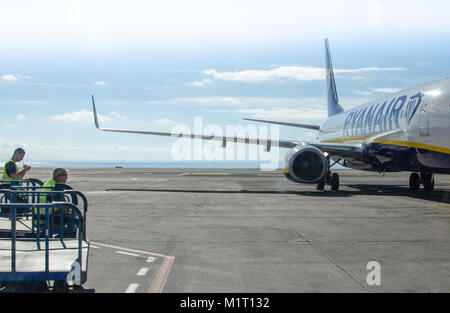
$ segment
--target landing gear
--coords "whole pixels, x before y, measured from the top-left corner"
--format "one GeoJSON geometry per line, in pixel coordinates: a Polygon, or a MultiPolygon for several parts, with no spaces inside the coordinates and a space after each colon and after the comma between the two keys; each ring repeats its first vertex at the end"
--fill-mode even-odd
{"type": "Polygon", "coordinates": [[[434,175],[431,173],[421,173],[421,179],[423,186],[424,184],[424,189],[427,191],[432,191],[434,187],[434,175]]]}
{"type": "Polygon", "coordinates": [[[420,185],[420,178],[418,174],[416,173],[412,173],[410,176],[409,184],[411,192],[412,191],[419,191],[420,185]]]}
{"type": "Polygon", "coordinates": [[[420,187],[420,183],[424,185],[424,190],[427,191],[432,191],[434,187],[434,175],[431,173],[422,173],[421,172],[420,177],[418,173],[412,173],[410,176],[409,184],[411,192],[412,191],[419,191],[420,187]]]}
{"type": "Polygon", "coordinates": [[[331,176],[331,182],[330,180],[331,189],[334,191],[338,191],[339,189],[339,175],[337,173],[333,173],[331,176]]]}
{"type": "Polygon", "coordinates": [[[336,191],[338,191],[340,182],[339,181],[339,177],[338,173],[334,173],[328,172],[322,180],[317,183],[316,188],[318,190],[324,190],[325,184],[327,184],[331,186],[331,190],[336,191]]]}
{"type": "Polygon", "coordinates": [[[316,190],[324,190],[325,184],[325,179],[323,178],[322,180],[318,182],[316,186],[316,190]]]}

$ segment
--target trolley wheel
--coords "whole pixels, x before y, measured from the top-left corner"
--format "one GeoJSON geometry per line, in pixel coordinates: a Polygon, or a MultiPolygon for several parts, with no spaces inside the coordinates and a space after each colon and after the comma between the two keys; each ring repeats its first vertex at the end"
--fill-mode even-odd
{"type": "Polygon", "coordinates": [[[65,281],[54,281],[53,290],[53,292],[58,293],[68,293],[69,291],[69,287],[68,283],[64,280],[65,281]]]}
{"type": "Polygon", "coordinates": [[[418,174],[419,173],[412,173],[410,176],[409,184],[411,192],[412,191],[419,191],[420,187],[420,178],[418,174]]]}
{"type": "Polygon", "coordinates": [[[331,177],[331,189],[334,191],[338,191],[339,189],[339,177],[338,173],[333,173],[331,177]]]}

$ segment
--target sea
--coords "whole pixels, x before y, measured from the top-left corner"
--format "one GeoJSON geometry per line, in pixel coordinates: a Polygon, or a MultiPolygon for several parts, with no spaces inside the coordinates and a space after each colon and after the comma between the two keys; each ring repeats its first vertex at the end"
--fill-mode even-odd
{"type": "MultiPolygon", "coordinates": [[[[27,161],[17,164],[21,167],[25,164],[35,167],[55,168],[59,167],[68,168],[182,168],[227,169],[255,169],[278,170],[282,169],[284,164],[280,161],[277,166],[275,166],[267,162],[247,161],[167,161],[27,161]]],[[[347,169],[337,164],[332,168],[337,169],[347,169]]]]}
{"type": "MultiPolygon", "coordinates": [[[[119,167],[124,168],[213,168],[236,169],[260,169],[261,164],[265,164],[264,163],[248,161],[30,161],[26,161],[18,164],[21,168],[25,164],[35,167],[49,167],[53,168],[57,167],[70,168],[115,168],[119,167]]],[[[275,169],[279,169],[283,168],[281,162],[275,169]]]]}

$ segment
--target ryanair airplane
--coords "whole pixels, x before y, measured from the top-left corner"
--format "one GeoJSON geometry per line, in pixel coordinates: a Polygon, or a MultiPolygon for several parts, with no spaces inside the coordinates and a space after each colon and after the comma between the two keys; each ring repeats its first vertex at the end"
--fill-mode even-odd
{"type": "Polygon", "coordinates": [[[427,191],[434,189],[434,173],[450,174],[450,79],[446,79],[410,88],[362,105],[345,112],[339,103],[328,42],[325,38],[328,109],[328,118],[322,126],[251,119],[245,120],[318,130],[318,143],[299,141],[275,141],[247,138],[206,136],[198,134],[187,135],[171,133],[101,128],[99,125],[93,95],[92,98],[95,126],[102,131],[133,133],[221,141],[224,148],[227,142],[267,145],[267,151],[272,145],[290,149],[285,156],[285,166],[283,170],[287,178],[295,182],[302,183],[316,184],[318,190],[323,190],[326,184],[330,185],[332,190],[339,190],[339,177],[337,173],[331,173],[330,169],[336,162],[345,167],[366,171],[389,172],[407,171],[411,172],[409,184],[411,190],[418,191],[421,183],[427,191]]]}

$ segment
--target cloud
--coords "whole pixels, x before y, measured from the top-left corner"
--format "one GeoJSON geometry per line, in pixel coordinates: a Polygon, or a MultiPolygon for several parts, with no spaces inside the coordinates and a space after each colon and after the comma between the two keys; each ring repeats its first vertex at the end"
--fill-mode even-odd
{"type": "Polygon", "coordinates": [[[325,72],[323,68],[315,67],[284,66],[269,70],[248,70],[232,72],[219,72],[214,69],[205,70],[203,74],[209,75],[216,79],[231,81],[260,82],[264,82],[284,78],[300,80],[320,80],[325,78],[325,72]]]}
{"type": "Polygon", "coordinates": [[[189,106],[193,105],[200,106],[219,106],[223,105],[227,106],[232,105],[240,105],[241,101],[236,98],[232,97],[197,97],[187,98],[181,97],[179,98],[174,98],[166,100],[150,101],[145,101],[144,103],[153,105],[155,104],[162,105],[160,104],[169,105],[184,105],[189,106]]]}
{"type": "Polygon", "coordinates": [[[2,75],[2,80],[9,81],[14,81],[18,80],[18,78],[12,74],[6,74],[2,75]]]}
{"type": "Polygon", "coordinates": [[[3,74],[2,76],[2,80],[9,81],[15,81],[21,79],[31,79],[31,76],[16,74],[3,74]]]}
{"type": "Polygon", "coordinates": [[[126,120],[127,118],[127,116],[119,114],[120,113],[113,111],[115,112],[111,112],[110,115],[114,117],[119,119],[126,120]]]}
{"type": "MultiPolygon", "coordinates": [[[[230,72],[218,72],[217,70],[213,69],[204,70],[204,74],[211,76],[216,79],[228,81],[259,82],[265,82],[280,79],[289,79],[303,81],[325,80],[326,75],[325,68],[310,66],[282,66],[269,70],[249,70],[230,72]]],[[[334,73],[355,73],[379,71],[401,71],[405,69],[401,67],[389,67],[385,68],[381,67],[363,67],[365,68],[349,69],[335,69],[334,73]]]]}
{"type": "Polygon", "coordinates": [[[94,82],[93,85],[106,86],[106,82],[104,81],[97,81],[99,82],[94,82]]]}
{"type": "Polygon", "coordinates": [[[48,163],[48,160],[65,160],[70,162],[75,161],[95,160],[104,161],[130,160],[130,153],[130,152],[136,153],[131,156],[132,160],[139,161],[155,157],[155,154],[162,154],[167,155],[171,150],[171,146],[149,146],[109,144],[91,146],[83,145],[71,145],[67,144],[57,145],[52,144],[48,145],[40,143],[39,144],[17,140],[12,140],[0,138],[0,159],[6,160],[16,148],[20,147],[24,148],[27,153],[27,160],[31,159],[37,161],[41,160],[48,163]]]}
{"type": "Polygon", "coordinates": [[[26,75],[24,75],[16,74],[16,77],[20,79],[30,79],[33,77],[26,75]]]}
{"type": "Polygon", "coordinates": [[[27,119],[26,118],[26,116],[22,114],[17,114],[16,117],[17,120],[20,121],[27,119]]]}
{"type": "MultiPolygon", "coordinates": [[[[75,122],[93,122],[94,119],[92,111],[85,110],[81,110],[81,111],[66,113],[61,115],[55,115],[51,116],[51,119],[58,121],[75,122]]],[[[105,116],[99,115],[98,116],[99,120],[102,121],[107,121],[111,119],[105,116]]]]}
{"type": "Polygon", "coordinates": [[[349,69],[334,69],[334,72],[337,73],[359,73],[364,72],[383,71],[403,71],[406,69],[402,67],[363,67],[365,68],[349,69]]]}
{"type": "Polygon", "coordinates": [[[191,83],[190,82],[190,86],[197,87],[204,87],[208,85],[212,84],[212,80],[208,79],[204,79],[200,81],[195,81],[191,83]]]}
{"type": "Polygon", "coordinates": [[[156,124],[165,125],[174,125],[178,123],[174,121],[166,118],[165,118],[163,119],[162,119],[155,121],[156,124]]]}
{"type": "Polygon", "coordinates": [[[401,89],[397,88],[371,88],[369,89],[375,92],[384,93],[395,93],[401,91],[401,89]]]}

